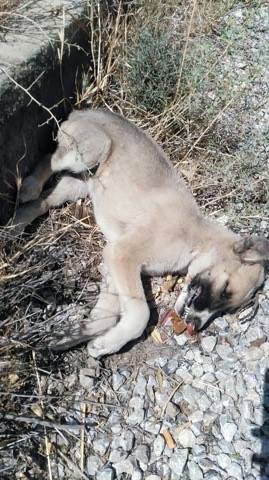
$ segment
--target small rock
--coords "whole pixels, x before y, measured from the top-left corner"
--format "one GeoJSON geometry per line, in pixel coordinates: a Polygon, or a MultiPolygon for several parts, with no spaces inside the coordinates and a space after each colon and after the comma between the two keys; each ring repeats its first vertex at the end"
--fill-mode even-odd
{"type": "Polygon", "coordinates": [[[214,349],[217,342],[217,341],[216,337],[212,336],[206,336],[201,339],[201,345],[204,351],[207,352],[212,352],[214,349]]]}
{"type": "Polygon", "coordinates": [[[133,457],[129,456],[126,460],[121,461],[117,463],[114,463],[113,466],[116,471],[117,477],[122,474],[125,473],[129,475],[133,475],[134,471],[136,467],[136,461],[133,457]]]}
{"type": "Polygon", "coordinates": [[[140,408],[141,409],[143,409],[144,405],[144,398],[140,398],[139,396],[134,396],[130,399],[129,403],[129,407],[134,409],[136,410],[140,408]]]}
{"type": "Polygon", "coordinates": [[[197,410],[195,411],[191,414],[189,416],[189,420],[194,423],[201,422],[203,419],[204,416],[202,412],[203,411],[197,410]]]}
{"type": "Polygon", "coordinates": [[[93,387],[95,382],[94,378],[91,375],[91,370],[86,368],[81,368],[79,374],[79,381],[81,386],[86,390],[92,390],[93,387]]]}
{"type": "Polygon", "coordinates": [[[261,308],[266,316],[268,316],[269,314],[269,300],[266,299],[266,300],[261,301],[261,308]]]}
{"type": "Polygon", "coordinates": [[[130,414],[126,420],[126,423],[133,425],[141,424],[141,422],[143,422],[145,416],[145,412],[144,409],[136,409],[130,414]]]}
{"type": "Polygon", "coordinates": [[[192,449],[192,454],[195,456],[199,456],[201,457],[205,455],[206,453],[206,449],[204,445],[200,444],[195,444],[192,449]]]}
{"type": "Polygon", "coordinates": [[[132,475],[132,480],[143,480],[144,474],[141,470],[135,470],[132,475]]]}
{"type": "Polygon", "coordinates": [[[109,461],[113,464],[115,463],[119,463],[126,459],[128,455],[127,452],[126,452],[121,449],[114,449],[116,450],[111,450],[109,457],[109,461]]]}
{"type": "Polygon", "coordinates": [[[191,461],[192,462],[188,462],[189,478],[189,480],[201,480],[204,478],[203,475],[202,471],[199,466],[195,462],[191,461]]]}
{"type": "Polygon", "coordinates": [[[223,453],[219,453],[221,454],[218,454],[216,462],[222,469],[226,470],[231,464],[231,460],[229,456],[229,455],[223,453]]]}
{"type": "Polygon", "coordinates": [[[179,408],[174,405],[173,403],[169,402],[166,408],[166,417],[170,418],[171,419],[175,419],[179,412],[179,408]]]}
{"type": "Polygon", "coordinates": [[[188,449],[176,449],[169,460],[169,466],[174,474],[178,475],[178,479],[180,476],[183,472],[188,458],[188,449]]]}
{"type": "Polygon", "coordinates": [[[214,325],[220,330],[226,330],[224,329],[228,328],[228,322],[222,317],[220,317],[214,320],[214,325]]]}
{"type": "Polygon", "coordinates": [[[187,343],[188,339],[188,336],[187,335],[183,333],[184,334],[179,335],[174,337],[176,341],[179,346],[183,346],[187,343]]]}
{"type": "Polygon", "coordinates": [[[160,457],[162,454],[165,447],[165,443],[164,438],[160,435],[158,435],[155,439],[153,445],[153,450],[156,456],[156,457],[160,457]]]}
{"type": "Polygon", "coordinates": [[[161,457],[163,458],[156,462],[156,468],[158,473],[161,477],[163,479],[169,479],[170,477],[170,469],[168,465],[168,458],[166,457],[161,457]]]}
{"type": "Polygon", "coordinates": [[[229,344],[218,344],[216,348],[216,351],[220,357],[221,358],[224,360],[232,361],[234,360],[233,351],[229,344]]]}
{"type": "Polygon", "coordinates": [[[177,369],[178,367],[178,361],[176,359],[172,359],[168,361],[164,367],[164,372],[169,375],[173,374],[177,369]]]}
{"type": "Polygon", "coordinates": [[[176,370],[176,376],[183,380],[185,385],[190,384],[193,382],[193,377],[187,369],[181,368],[180,368],[176,370]]]}
{"type": "Polygon", "coordinates": [[[232,462],[228,468],[227,467],[227,471],[228,475],[229,475],[239,480],[243,479],[242,473],[242,469],[240,465],[238,463],[232,462]]]}
{"type": "Polygon", "coordinates": [[[104,456],[109,446],[109,440],[105,437],[101,436],[103,437],[96,438],[93,442],[93,445],[94,451],[102,457],[103,456],[104,456]]]}
{"type": "Polygon", "coordinates": [[[208,432],[211,428],[215,421],[217,417],[217,415],[216,413],[208,412],[209,413],[204,413],[203,418],[203,422],[205,430],[206,431],[208,432]]]}
{"type": "Polygon", "coordinates": [[[246,362],[251,361],[260,360],[263,356],[264,355],[263,350],[259,347],[250,347],[243,353],[244,359],[246,362]]]}
{"type": "Polygon", "coordinates": [[[114,477],[114,471],[110,468],[108,467],[104,469],[97,473],[96,478],[98,480],[112,480],[116,477],[114,477]]]}
{"type": "Polygon", "coordinates": [[[221,424],[221,432],[224,438],[227,442],[231,442],[233,440],[234,436],[237,431],[237,427],[234,423],[226,422],[228,423],[221,424]]]}
{"type": "Polygon", "coordinates": [[[161,428],[161,424],[158,422],[157,422],[155,418],[150,418],[150,419],[144,422],[144,430],[155,435],[159,435],[157,434],[159,433],[161,428]]]}
{"type": "Polygon", "coordinates": [[[150,450],[148,445],[140,445],[134,450],[133,454],[134,456],[137,460],[141,469],[141,470],[145,471],[147,470],[150,454],[150,450]]]}
{"type": "Polygon", "coordinates": [[[114,372],[112,376],[112,386],[113,390],[117,391],[123,385],[126,380],[126,378],[118,372],[114,372]]]}
{"type": "Polygon", "coordinates": [[[219,473],[216,471],[212,469],[210,470],[208,470],[205,477],[204,476],[205,480],[223,480],[223,476],[222,478],[219,473]]]}
{"type": "Polygon", "coordinates": [[[136,383],[133,391],[133,395],[137,396],[136,395],[144,397],[145,396],[147,383],[145,377],[141,374],[139,374],[136,380],[136,383]]]}
{"type": "Polygon", "coordinates": [[[196,389],[189,385],[184,385],[181,390],[182,394],[184,400],[191,405],[193,405],[195,404],[198,399],[199,401],[199,406],[200,404],[199,393],[196,389]]]}
{"type": "Polygon", "coordinates": [[[119,440],[119,444],[120,446],[123,450],[128,452],[132,450],[134,443],[135,438],[134,433],[130,430],[124,430],[121,435],[119,440]]]}
{"type": "Polygon", "coordinates": [[[192,431],[188,429],[184,429],[176,435],[175,440],[181,444],[184,448],[192,448],[193,446],[196,442],[196,438],[192,431]]]}
{"type": "Polygon", "coordinates": [[[253,419],[254,410],[252,402],[251,402],[248,400],[244,400],[242,405],[241,412],[242,415],[244,419],[249,420],[253,419]]]}
{"type": "Polygon", "coordinates": [[[204,412],[209,409],[212,403],[209,399],[206,394],[202,394],[200,398],[198,403],[200,410],[204,412]]]}
{"type": "Polygon", "coordinates": [[[202,366],[198,364],[195,363],[192,367],[191,372],[193,376],[194,377],[201,378],[204,372],[204,370],[202,366]]]}
{"type": "Polygon", "coordinates": [[[99,457],[98,457],[94,455],[90,455],[87,459],[87,471],[88,475],[93,476],[101,469],[103,465],[99,457]]]}

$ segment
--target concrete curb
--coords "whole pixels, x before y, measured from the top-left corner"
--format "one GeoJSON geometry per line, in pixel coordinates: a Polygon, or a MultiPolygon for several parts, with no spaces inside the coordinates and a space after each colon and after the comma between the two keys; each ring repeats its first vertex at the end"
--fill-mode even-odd
{"type": "Polygon", "coordinates": [[[40,156],[53,148],[52,131],[55,126],[47,111],[32,100],[23,90],[15,85],[14,81],[30,91],[31,95],[41,104],[51,109],[56,118],[60,120],[65,118],[71,109],[74,102],[76,87],[80,84],[84,67],[88,68],[90,61],[88,50],[89,36],[83,26],[85,10],[88,2],[80,0],[59,0],[55,2],[48,0],[37,0],[33,2],[27,2],[27,10],[20,9],[12,18],[9,29],[2,34],[0,25],[0,146],[1,153],[0,164],[0,223],[4,224],[12,213],[16,188],[16,177],[18,173],[23,176],[29,172],[40,156]],[[60,37],[64,33],[64,48],[61,62],[59,61],[60,37]]]}

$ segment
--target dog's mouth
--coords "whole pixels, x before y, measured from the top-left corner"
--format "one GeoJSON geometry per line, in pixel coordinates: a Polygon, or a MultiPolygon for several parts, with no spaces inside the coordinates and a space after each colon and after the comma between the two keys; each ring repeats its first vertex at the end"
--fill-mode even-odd
{"type": "Polygon", "coordinates": [[[187,331],[190,335],[194,335],[202,328],[202,323],[200,318],[194,314],[193,309],[193,305],[195,301],[200,297],[203,291],[203,287],[200,285],[193,285],[195,286],[190,286],[189,293],[181,312],[177,312],[180,314],[186,325],[187,331]]]}
{"type": "Polygon", "coordinates": [[[189,310],[184,309],[184,311],[182,315],[182,317],[186,325],[186,328],[189,335],[195,335],[201,328],[201,322],[200,318],[193,316],[189,316],[188,311],[189,310]]]}

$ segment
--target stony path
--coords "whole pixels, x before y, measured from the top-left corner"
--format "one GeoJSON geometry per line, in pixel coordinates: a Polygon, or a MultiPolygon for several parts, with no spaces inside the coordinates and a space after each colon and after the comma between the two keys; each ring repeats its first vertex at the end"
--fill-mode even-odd
{"type": "MultiPolygon", "coordinates": [[[[261,456],[268,459],[269,453],[268,425],[269,393],[269,376],[265,385],[265,376],[269,371],[269,322],[269,282],[267,281],[265,292],[260,295],[260,307],[255,319],[249,323],[242,323],[229,316],[217,319],[211,327],[194,341],[184,334],[177,337],[169,336],[169,326],[160,328],[161,335],[165,339],[163,344],[156,345],[150,338],[143,343],[152,358],[142,356],[140,351],[120,355],[115,360],[114,373],[102,384],[103,396],[102,420],[100,421],[100,408],[88,415],[87,422],[98,420],[99,424],[96,429],[89,428],[87,440],[91,446],[87,462],[87,472],[90,478],[101,480],[121,479],[125,478],[155,480],[161,479],[210,480],[252,480],[269,478],[269,464],[263,468],[256,460],[261,456]],[[166,440],[168,431],[171,436],[172,448],[166,440]]],[[[95,367],[80,370],[80,381],[87,391],[94,391],[99,382],[95,367]]]]}

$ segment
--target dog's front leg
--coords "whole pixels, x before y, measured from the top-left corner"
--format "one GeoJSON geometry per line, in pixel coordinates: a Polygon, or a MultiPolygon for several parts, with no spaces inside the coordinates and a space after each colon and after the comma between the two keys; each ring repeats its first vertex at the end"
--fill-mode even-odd
{"type": "Polygon", "coordinates": [[[109,273],[105,265],[102,270],[102,282],[98,299],[96,305],[92,310],[89,317],[81,322],[67,327],[52,338],[49,345],[52,350],[58,351],[62,351],[87,341],[105,332],[110,328],[114,327],[116,324],[120,314],[120,309],[119,298],[115,286],[109,273]]]}
{"type": "Polygon", "coordinates": [[[121,314],[120,321],[112,328],[92,341],[88,345],[88,351],[91,356],[98,357],[116,352],[122,348],[128,342],[141,336],[148,322],[150,313],[145,297],[141,280],[140,269],[139,252],[135,252],[136,243],[132,242],[133,239],[126,239],[112,246],[107,246],[105,250],[105,259],[118,292],[120,300],[121,314]]]}

